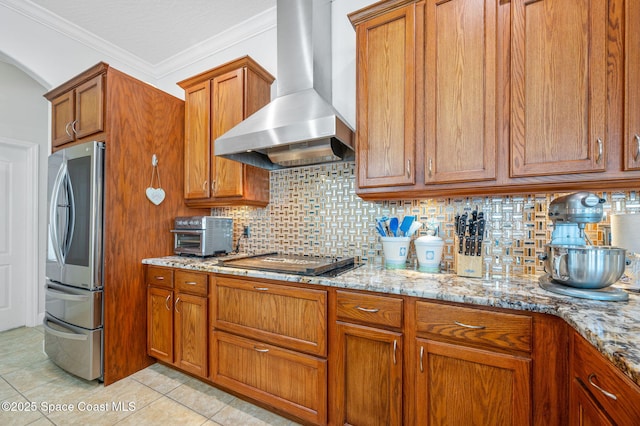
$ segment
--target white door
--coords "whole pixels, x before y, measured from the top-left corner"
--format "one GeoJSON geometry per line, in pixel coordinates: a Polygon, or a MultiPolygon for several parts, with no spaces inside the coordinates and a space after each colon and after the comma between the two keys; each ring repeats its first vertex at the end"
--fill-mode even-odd
{"type": "Polygon", "coordinates": [[[29,281],[33,274],[27,270],[27,247],[25,230],[28,226],[27,219],[28,197],[36,195],[28,193],[31,188],[27,188],[29,179],[28,154],[27,150],[19,146],[0,143],[0,331],[26,325],[26,301],[27,287],[33,285],[29,281]]]}

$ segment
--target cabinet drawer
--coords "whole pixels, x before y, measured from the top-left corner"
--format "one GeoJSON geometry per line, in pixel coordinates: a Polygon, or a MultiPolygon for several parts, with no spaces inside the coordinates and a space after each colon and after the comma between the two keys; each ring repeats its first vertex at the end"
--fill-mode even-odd
{"type": "Polygon", "coordinates": [[[351,320],[368,323],[368,324],[393,327],[398,328],[402,327],[402,315],[403,299],[389,297],[356,293],[344,291],[337,291],[337,316],[339,320],[347,321],[351,320]]]}
{"type": "Polygon", "coordinates": [[[213,331],[211,357],[212,381],[218,384],[283,410],[300,418],[315,424],[326,424],[327,408],[327,373],[326,360],[265,344],[252,340],[217,331],[213,331]]]}
{"type": "Polygon", "coordinates": [[[292,349],[326,357],[326,291],[297,288],[270,283],[258,282],[222,277],[217,277],[213,285],[215,295],[212,310],[214,328],[227,331],[292,349]]]}
{"type": "Polygon", "coordinates": [[[146,279],[148,285],[150,285],[169,288],[173,288],[173,270],[171,269],[153,266],[147,266],[147,270],[146,279]]]}
{"type": "Polygon", "coordinates": [[[207,297],[208,283],[208,276],[206,273],[202,273],[182,271],[175,271],[175,288],[179,291],[207,297]]]}
{"type": "Polygon", "coordinates": [[[416,324],[418,333],[428,334],[455,340],[463,343],[480,344],[486,346],[504,349],[530,352],[532,337],[532,320],[528,316],[481,310],[427,302],[416,302],[416,324]]]}
{"type": "Polygon", "coordinates": [[[572,366],[574,377],[578,378],[616,423],[622,425],[640,425],[640,388],[621,372],[580,335],[574,332],[572,366]]]}

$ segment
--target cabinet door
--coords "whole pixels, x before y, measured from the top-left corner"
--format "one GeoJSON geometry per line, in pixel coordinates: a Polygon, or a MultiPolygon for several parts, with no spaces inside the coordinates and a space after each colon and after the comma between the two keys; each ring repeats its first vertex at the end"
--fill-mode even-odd
{"type": "Polygon", "coordinates": [[[207,356],[208,346],[207,342],[208,332],[207,301],[206,297],[195,296],[183,293],[176,293],[175,308],[175,335],[176,343],[175,348],[176,352],[175,363],[179,368],[203,377],[207,377],[207,356]]]}
{"type": "Polygon", "coordinates": [[[254,340],[240,337],[214,330],[212,337],[211,361],[212,365],[212,381],[227,388],[237,391],[246,396],[266,403],[314,424],[325,424],[327,416],[327,369],[326,360],[273,346],[254,340]]]}
{"type": "Polygon", "coordinates": [[[573,426],[613,426],[614,424],[607,416],[604,411],[591,397],[577,379],[573,379],[571,387],[570,412],[570,424],[573,426]]]}
{"type": "Polygon", "coordinates": [[[70,91],[59,96],[51,101],[52,115],[52,127],[51,131],[52,135],[52,146],[55,147],[74,141],[74,135],[71,128],[72,123],[74,119],[75,100],[73,91],[70,91]]]}
{"type": "Polygon", "coordinates": [[[156,359],[171,363],[173,362],[173,347],[174,343],[173,338],[173,292],[168,289],[153,287],[148,287],[147,310],[147,346],[148,354],[156,359]]]}
{"type": "Polygon", "coordinates": [[[640,71],[640,28],[640,2],[631,0],[626,2],[626,23],[625,27],[626,35],[626,70],[625,74],[626,78],[626,109],[625,165],[627,170],[636,170],[640,169],[640,71]]]}
{"type": "Polygon", "coordinates": [[[411,4],[360,24],[357,28],[357,75],[357,146],[358,184],[360,188],[406,185],[415,183],[415,89],[415,6],[411,4]]]}
{"type": "Polygon", "coordinates": [[[79,139],[104,130],[104,105],[103,82],[103,76],[100,75],[82,84],[75,89],[75,121],[72,127],[77,139],[79,139]]]}
{"type": "Polygon", "coordinates": [[[606,163],[607,52],[606,48],[607,2],[583,0],[512,0],[511,5],[512,10],[511,93],[511,177],[604,171],[606,163]]]}
{"type": "Polygon", "coordinates": [[[337,424],[365,425],[402,425],[402,334],[394,332],[368,327],[337,322],[337,354],[335,373],[337,382],[335,400],[332,406],[336,411],[337,424]]]}
{"type": "MultiPolygon", "coordinates": [[[[244,78],[245,72],[244,67],[213,78],[213,91],[211,108],[212,114],[212,121],[211,125],[212,133],[212,144],[220,136],[242,121],[244,117],[244,78]]],[[[239,197],[243,195],[243,168],[242,163],[219,157],[215,157],[213,148],[212,157],[213,168],[212,172],[213,180],[212,184],[215,197],[239,197]]]]}
{"type": "Polygon", "coordinates": [[[496,77],[497,13],[499,2],[492,0],[452,0],[448,1],[430,0],[426,4],[425,39],[425,82],[426,86],[425,112],[425,179],[426,183],[488,180],[496,178],[496,77]]]}
{"type": "Polygon", "coordinates": [[[531,359],[427,340],[417,339],[417,382],[416,401],[418,424],[425,425],[531,425],[531,359]]]}
{"type": "Polygon", "coordinates": [[[211,97],[210,80],[185,89],[185,121],[184,164],[185,181],[184,198],[189,199],[208,198],[210,194],[211,149],[210,126],[210,101],[211,97]]]}

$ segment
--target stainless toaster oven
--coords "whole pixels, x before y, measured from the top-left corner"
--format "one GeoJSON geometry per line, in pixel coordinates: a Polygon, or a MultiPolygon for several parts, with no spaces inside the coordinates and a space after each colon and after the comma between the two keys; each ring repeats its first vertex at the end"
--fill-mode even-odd
{"type": "Polygon", "coordinates": [[[174,222],[174,229],[170,231],[174,234],[174,253],[178,255],[190,255],[203,257],[230,253],[232,250],[233,226],[233,222],[232,218],[225,217],[205,216],[191,216],[189,217],[177,217],[174,222]]]}

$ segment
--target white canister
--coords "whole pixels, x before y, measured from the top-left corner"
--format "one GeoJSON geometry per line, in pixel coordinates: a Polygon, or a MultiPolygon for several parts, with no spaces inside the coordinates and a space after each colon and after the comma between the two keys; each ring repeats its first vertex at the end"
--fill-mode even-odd
{"type": "Polygon", "coordinates": [[[411,240],[411,237],[381,237],[383,248],[385,264],[386,268],[405,268],[407,257],[411,240]]]}
{"type": "Polygon", "coordinates": [[[441,237],[431,235],[416,238],[414,243],[418,261],[418,270],[426,272],[440,272],[440,265],[444,243],[441,237]]]}

